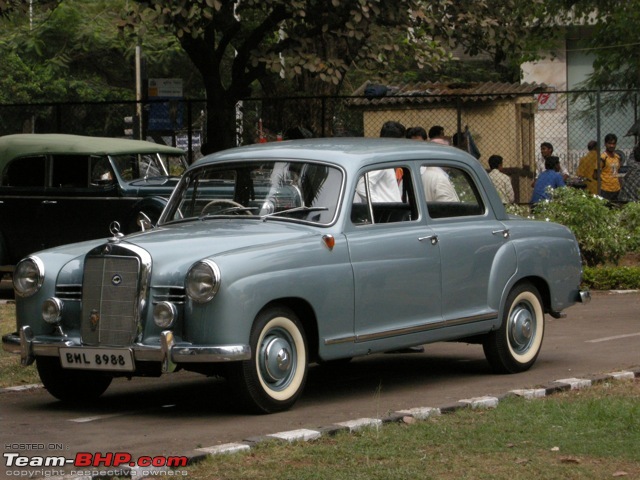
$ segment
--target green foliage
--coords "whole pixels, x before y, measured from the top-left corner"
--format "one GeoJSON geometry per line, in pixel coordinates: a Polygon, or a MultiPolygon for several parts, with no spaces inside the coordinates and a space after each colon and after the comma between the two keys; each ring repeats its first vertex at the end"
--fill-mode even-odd
{"type": "Polygon", "coordinates": [[[149,30],[144,38],[126,37],[119,28],[121,11],[125,10],[126,0],[62,0],[54,2],[34,1],[31,13],[23,11],[17,4],[11,8],[6,8],[0,16],[0,103],[30,103],[54,101],[111,101],[135,99],[135,45],[141,45],[148,76],[152,77],[172,75],[178,70],[188,87],[195,78],[198,95],[202,93],[201,81],[176,39],[157,29],[149,30]]]}
{"type": "Polygon", "coordinates": [[[562,224],[568,227],[577,238],[585,264],[591,266],[607,263],[617,264],[623,255],[638,248],[638,241],[637,234],[639,226],[637,205],[630,204],[620,207],[610,206],[608,202],[602,198],[581,190],[570,188],[559,188],[552,191],[552,200],[540,202],[535,208],[533,217],[562,224]]]}
{"type": "Polygon", "coordinates": [[[583,277],[582,281],[585,288],[596,290],[609,290],[614,289],[619,290],[636,289],[640,289],[640,267],[618,267],[608,266],[588,267],[583,268],[583,277]]]}

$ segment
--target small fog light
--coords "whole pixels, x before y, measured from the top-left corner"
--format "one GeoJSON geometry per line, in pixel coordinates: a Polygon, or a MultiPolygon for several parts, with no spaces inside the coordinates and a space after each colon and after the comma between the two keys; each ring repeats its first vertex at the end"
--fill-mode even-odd
{"type": "Polygon", "coordinates": [[[159,303],[154,306],[153,315],[155,324],[161,328],[170,328],[174,323],[177,318],[177,309],[174,304],[164,301],[159,303]]]}
{"type": "Polygon", "coordinates": [[[42,307],[42,317],[45,322],[52,325],[57,325],[60,323],[63,309],[63,302],[59,299],[55,297],[51,297],[44,301],[42,307]]]}

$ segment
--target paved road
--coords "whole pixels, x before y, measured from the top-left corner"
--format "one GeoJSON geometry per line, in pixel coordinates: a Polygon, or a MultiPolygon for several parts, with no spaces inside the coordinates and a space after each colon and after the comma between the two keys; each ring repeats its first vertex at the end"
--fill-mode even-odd
{"type": "MultiPolygon", "coordinates": [[[[547,329],[541,354],[534,368],[522,374],[499,376],[490,373],[480,346],[453,343],[428,345],[422,354],[377,355],[356,360],[336,371],[312,366],[304,395],[291,411],[265,416],[253,416],[236,413],[223,381],[192,374],[174,374],[155,379],[116,380],[100,400],[83,408],[72,408],[57,402],[42,389],[0,393],[0,440],[5,449],[14,443],[40,443],[61,445],[67,458],[79,451],[90,452],[126,451],[134,456],[181,455],[198,448],[239,441],[254,436],[302,428],[313,428],[364,417],[382,417],[393,411],[416,407],[438,407],[463,399],[486,395],[502,395],[510,390],[547,385],[555,380],[640,367],[640,293],[614,294],[596,292],[590,305],[577,305],[568,310],[567,319],[555,320],[547,316],[547,329]]],[[[60,455],[54,448],[50,453],[60,455]]]]}

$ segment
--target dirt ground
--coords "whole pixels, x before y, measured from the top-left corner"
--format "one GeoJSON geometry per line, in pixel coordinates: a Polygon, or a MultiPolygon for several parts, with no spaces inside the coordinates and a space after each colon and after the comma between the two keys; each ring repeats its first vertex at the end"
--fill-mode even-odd
{"type": "Polygon", "coordinates": [[[622,266],[640,266],[640,252],[635,252],[637,253],[630,253],[624,256],[620,261],[619,265],[622,266]]]}

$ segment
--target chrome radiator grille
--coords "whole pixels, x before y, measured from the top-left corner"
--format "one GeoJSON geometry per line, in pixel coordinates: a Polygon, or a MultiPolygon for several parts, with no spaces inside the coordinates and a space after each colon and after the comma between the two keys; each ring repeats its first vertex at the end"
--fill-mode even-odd
{"type": "Polygon", "coordinates": [[[127,346],[133,342],[138,332],[138,324],[137,311],[139,290],[140,262],[138,258],[133,256],[105,256],[103,257],[88,257],[85,262],[82,295],[82,315],[81,330],[83,343],[89,345],[127,346]]]}

